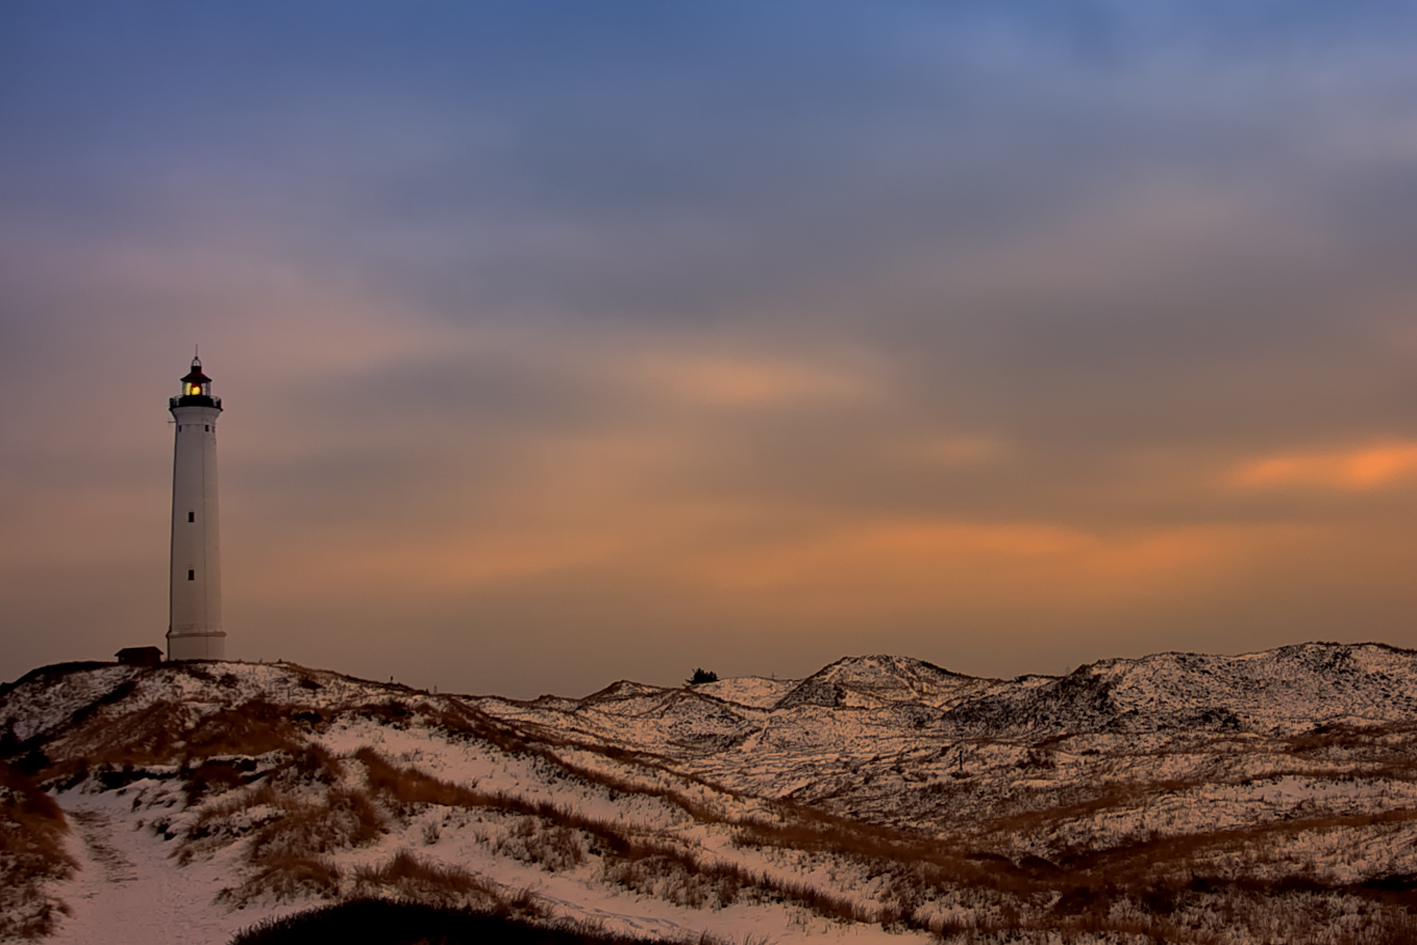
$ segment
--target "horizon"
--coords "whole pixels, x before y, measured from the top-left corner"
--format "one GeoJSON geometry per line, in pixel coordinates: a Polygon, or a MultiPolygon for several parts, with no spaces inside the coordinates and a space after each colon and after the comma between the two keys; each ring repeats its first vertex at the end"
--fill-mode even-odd
{"type": "MultiPolygon", "coordinates": [[[[695,683],[688,679],[666,684],[649,683],[626,677],[615,678],[581,695],[547,691],[533,696],[515,697],[489,691],[477,692],[442,689],[437,686],[416,686],[391,677],[388,681],[347,672],[333,667],[300,663],[288,660],[242,659],[230,658],[219,660],[196,659],[170,660],[164,657],[160,663],[139,666],[139,668],[169,667],[182,668],[213,662],[260,666],[282,666],[336,675],[377,686],[390,686],[422,693],[481,699],[500,699],[513,702],[530,702],[547,697],[581,702],[623,683],[664,690],[683,689],[747,679],[799,684],[843,663],[884,659],[908,661],[963,678],[998,683],[1008,683],[1034,677],[1060,679],[1102,663],[1139,663],[1165,656],[1197,656],[1233,660],[1308,647],[1378,648],[1395,652],[1417,655],[1417,648],[1406,648],[1375,640],[1348,642],[1310,640],[1280,645],[1260,650],[1226,653],[1165,650],[1129,657],[1102,656],[1081,663],[1060,673],[1023,673],[1010,676],[982,676],[961,672],[920,658],[898,653],[866,653],[840,656],[801,676],[784,676],[749,672],[735,675],[714,674],[716,678],[695,683]]],[[[12,686],[34,674],[53,669],[67,670],[124,664],[114,660],[73,660],[33,667],[10,680],[0,680],[0,687],[12,686]]],[[[695,667],[690,673],[702,671],[713,673],[708,667],[695,667]]]]}
{"type": "Polygon", "coordinates": [[[11,132],[0,154],[0,524],[0,677],[164,640],[173,439],[165,407],[198,343],[223,411],[218,450],[227,656],[293,662],[448,692],[590,693],[610,677],[667,685],[701,666],[728,676],[805,677],[844,653],[903,653],[969,675],[1004,679],[1157,652],[1251,652],[1316,639],[1417,644],[1417,282],[1409,256],[1417,236],[1417,9],[1391,2],[1238,6],[1220,2],[985,4],[730,2],[692,9],[627,0],[486,5],[252,2],[235,8],[19,1],[0,32],[0,119],[11,132]]]}

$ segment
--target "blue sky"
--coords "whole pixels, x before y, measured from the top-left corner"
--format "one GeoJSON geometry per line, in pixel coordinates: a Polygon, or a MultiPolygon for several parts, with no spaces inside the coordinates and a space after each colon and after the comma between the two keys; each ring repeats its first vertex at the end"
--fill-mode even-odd
{"type": "Polygon", "coordinates": [[[620,675],[668,684],[701,664],[725,673],[804,674],[843,654],[894,651],[981,675],[1060,671],[1087,660],[1176,648],[1234,652],[1308,639],[1375,639],[1415,646],[1417,323],[1417,11],[1401,3],[712,3],[16,3],[0,14],[0,516],[0,676],[160,640],[166,624],[166,534],[171,442],[164,407],[196,344],[228,407],[221,433],[224,574],[230,653],[507,695],[587,692],[620,675]]]}

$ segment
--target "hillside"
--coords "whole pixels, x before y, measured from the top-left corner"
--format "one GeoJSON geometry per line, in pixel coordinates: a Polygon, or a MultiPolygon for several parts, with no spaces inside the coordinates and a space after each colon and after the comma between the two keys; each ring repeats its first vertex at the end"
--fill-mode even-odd
{"type": "Polygon", "coordinates": [[[563,918],[647,938],[798,941],[829,932],[845,940],[1019,940],[1221,942],[1403,942],[1417,932],[1408,910],[1417,884],[1417,654],[1388,646],[1311,643],[1236,657],[1171,653],[1091,664],[1062,677],[973,678],[901,656],[843,658],[804,680],[733,679],[676,689],[621,681],[582,699],[513,700],[423,692],[287,664],[193,663],[144,668],[89,663],[44,668],[0,689],[0,797],[9,825],[0,854],[0,935],[69,943],[223,942],[258,920],[366,895],[480,909],[539,922],[563,918]]]}

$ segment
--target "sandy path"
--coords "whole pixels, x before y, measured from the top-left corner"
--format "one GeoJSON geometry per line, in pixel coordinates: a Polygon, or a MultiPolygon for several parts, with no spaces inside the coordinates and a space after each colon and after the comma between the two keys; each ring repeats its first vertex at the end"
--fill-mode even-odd
{"type": "Polygon", "coordinates": [[[219,863],[195,863],[181,869],[168,857],[174,842],[163,840],[144,828],[134,829],[137,818],[129,809],[130,800],[111,792],[99,795],[59,796],[74,835],[69,848],[81,865],[73,879],[55,890],[73,912],[49,942],[62,945],[226,945],[236,931],[262,918],[267,912],[231,914],[211,902],[224,883],[219,863]]]}

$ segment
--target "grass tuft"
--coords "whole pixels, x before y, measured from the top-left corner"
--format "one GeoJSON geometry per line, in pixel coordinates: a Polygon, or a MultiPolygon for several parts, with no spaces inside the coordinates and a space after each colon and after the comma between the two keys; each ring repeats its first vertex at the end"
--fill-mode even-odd
{"type": "Polygon", "coordinates": [[[523,915],[541,915],[544,910],[528,895],[506,895],[498,885],[460,867],[432,862],[403,849],[379,867],[360,867],[353,874],[354,895],[364,897],[391,897],[405,901],[445,907],[478,906],[487,909],[497,908],[507,913],[516,912],[523,915]]]}

